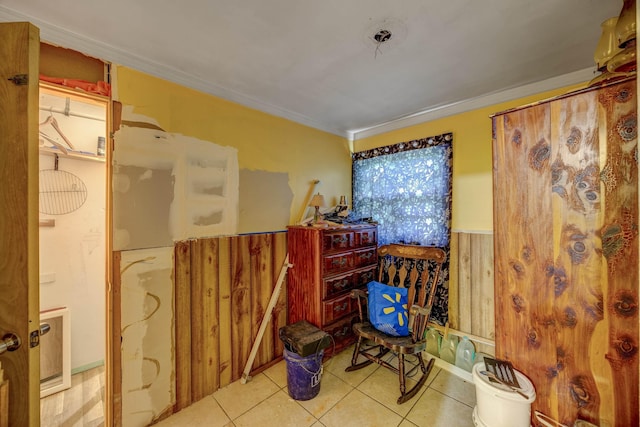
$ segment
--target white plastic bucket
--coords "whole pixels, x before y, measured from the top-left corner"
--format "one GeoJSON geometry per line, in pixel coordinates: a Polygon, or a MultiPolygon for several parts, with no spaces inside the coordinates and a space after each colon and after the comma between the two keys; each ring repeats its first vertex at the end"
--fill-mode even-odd
{"type": "Polygon", "coordinates": [[[476,389],[476,405],[474,409],[473,418],[475,425],[479,427],[529,427],[531,423],[531,404],[535,401],[536,395],[533,385],[529,379],[516,369],[515,373],[522,392],[528,397],[527,399],[504,385],[490,381],[488,376],[479,373],[486,369],[485,364],[481,362],[475,364],[472,371],[473,379],[476,389]]]}

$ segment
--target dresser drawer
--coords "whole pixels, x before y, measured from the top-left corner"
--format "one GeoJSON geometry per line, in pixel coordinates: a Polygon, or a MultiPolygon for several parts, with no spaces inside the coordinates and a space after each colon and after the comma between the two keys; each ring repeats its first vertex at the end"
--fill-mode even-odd
{"type": "Polygon", "coordinates": [[[350,269],[354,267],[354,252],[347,252],[343,253],[329,255],[324,255],[322,264],[324,269],[324,275],[336,273],[350,269]]]}
{"type": "MultiPolygon", "coordinates": [[[[352,327],[358,321],[359,317],[356,313],[335,323],[324,328],[324,331],[333,337],[336,349],[342,348],[355,340],[355,338],[352,327]]],[[[328,350],[332,350],[330,346],[328,350]]]]}
{"type": "Polygon", "coordinates": [[[289,226],[287,244],[291,263],[295,266],[289,270],[287,278],[288,318],[294,321],[304,319],[321,328],[334,337],[335,345],[325,350],[325,355],[341,350],[355,341],[352,326],[358,318],[357,300],[351,298],[351,289],[366,289],[366,285],[377,278],[377,228],[375,224],[357,224],[325,227],[289,226]]]}
{"type": "Polygon", "coordinates": [[[354,239],[354,233],[349,231],[342,232],[338,232],[324,233],[323,238],[323,252],[332,252],[348,250],[354,248],[355,244],[354,239]]]}
{"type": "Polygon", "coordinates": [[[372,281],[377,280],[377,265],[373,265],[366,268],[358,270],[353,273],[352,280],[352,288],[359,288],[363,287],[367,284],[372,281]]]}
{"type": "Polygon", "coordinates": [[[377,244],[377,232],[375,228],[374,229],[370,229],[358,231],[355,232],[355,246],[358,247],[368,246],[377,244]]]}
{"type": "Polygon", "coordinates": [[[323,310],[324,316],[322,324],[325,325],[330,323],[352,313],[352,308],[354,300],[349,293],[348,293],[340,297],[327,301],[323,301],[323,310]]]}
{"type": "Polygon", "coordinates": [[[348,273],[343,275],[328,277],[323,279],[323,291],[322,295],[323,299],[328,299],[334,296],[349,290],[354,287],[354,280],[356,277],[356,273],[348,273]]]}
{"type": "Polygon", "coordinates": [[[369,248],[354,251],[354,267],[358,268],[373,264],[375,264],[377,260],[377,250],[374,246],[369,248]]]}

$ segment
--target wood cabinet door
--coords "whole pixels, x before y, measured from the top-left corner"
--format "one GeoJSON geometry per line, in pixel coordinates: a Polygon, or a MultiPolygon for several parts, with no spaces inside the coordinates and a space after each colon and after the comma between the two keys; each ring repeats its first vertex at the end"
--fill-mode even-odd
{"type": "Polygon", "coordinates": [[[600,425],[638,425],[638,342],[639,335],[638,302],[638,193],[636,81],[628,81],[596,89],[586,90],[494,117],[494,208],[496,356],[510,361],[533,381],[537,393],[532,407],[570,426],[578,418],[600,425]]]}
{"type": "Polygon", "coordinates": [[[39,412],[40,385],[39,380],[39,330],[38,185],[38,126],[39,32],[37,28],[28,23],[1,23],[0,28],[0,121],[0,183],[0,263],[0,337],[13,332],[23,341],[16,351],[8,351],[0,356],[5,378],[9,380],[9,426],[36,426],[40,425],[39,412]]]}
{"type": "MultiPolygon", "coordinates": [[[[555,338],[555,329],[551,322],[536,321],[536,319],[552,319],[554,294],[553,287],[553,225],[550,162],[551,140],[549,103],[536,106],[496,117],[496,141],[494,145],[494,214],[496,337],[496,357],[513,361],[515,367],[530,376],[532,371],[543,372],[547,366],[555,366],[556,355],[555,338]]],[[[532,380],[536,386],[536,402],[544,408],[548,408],[552,393],[551,380],[534,374],[532,380]]]]}

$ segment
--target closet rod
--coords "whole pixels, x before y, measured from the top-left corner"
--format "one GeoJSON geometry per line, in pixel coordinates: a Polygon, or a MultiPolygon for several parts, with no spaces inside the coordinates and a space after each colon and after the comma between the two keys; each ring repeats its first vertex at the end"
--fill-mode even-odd
{"type": "Polygon", "coordinates": [[[94,120],[104,122],[107,120],[105,119],[93,116],[86,115],[78,113],[74,113],[69,111],[68,113],[64,110],[60,109],[48,108],[44,107],[40,107],[40,111],[45,111],[53,113],[57,113],[62,114],[68,116],[72,116],[94,120]]]}

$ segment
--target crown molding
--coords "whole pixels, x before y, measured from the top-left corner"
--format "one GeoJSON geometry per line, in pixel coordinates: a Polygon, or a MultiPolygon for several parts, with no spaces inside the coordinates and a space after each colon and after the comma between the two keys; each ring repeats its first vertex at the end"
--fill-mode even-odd
{"type": "Polygon", "coordinates": [[[66,48],[72,49],[93,57],[112,63],[125,66],[220,98],[237,103],[243,106],[250,108],[339,136],[347,138],[349,133],[334,129],[304,115],[281,108],[244,94],[209,82],[185,72],[141,56],[136,55],[111,45],[98,41],[51,24],[34,17],[17,12],[0,4],[0,22],[29,22],[39,28],[41,40],[66,48]]]}
{"type": "Polygon", "coordinates": [[[407,127],[493,105],[567,86],[587,82],[594,78],[594,68],[592,67],[518,87],[505,90],[421,111],[377,125],[349,132],[349,139],[353,141],[407,127]]]}

